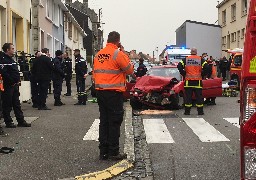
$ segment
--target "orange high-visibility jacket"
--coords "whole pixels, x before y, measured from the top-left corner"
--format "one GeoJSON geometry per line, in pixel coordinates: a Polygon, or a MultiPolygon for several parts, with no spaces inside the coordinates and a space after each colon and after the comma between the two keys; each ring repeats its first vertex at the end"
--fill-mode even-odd
{"type": "Polygon", "coordinates": [[[186,58],[186,64],[185,69],[186,73],[185,80],[202,80],[202,74],[201,76],[202,70],[201,57],[196,55],[191,55],[186,58]]]}
{"type": "Polygon", "coordinates": [[[111,43],[107,43],[106,47],[99,51],[95,57],[94,59],[93,76],[93,77],[95,81],[95,89],[100,90],[112,90],[122,92],[124,92],[126,88],[126,74],[132,74],[134,70],[129,58],[126,54],[121,51],[119,51],[117,46],[111,43]]]}
{"type": "Polygon", "coordinates": [[[217,73],[216,66],[212,65],[212,71],[211,78],[216,78],[217,77],[217,73]]]}
{"type": "Polygon", "coordinates": [[[1,74],[0,75],[0,91],[4,91],[3,80],[1,74]]]}

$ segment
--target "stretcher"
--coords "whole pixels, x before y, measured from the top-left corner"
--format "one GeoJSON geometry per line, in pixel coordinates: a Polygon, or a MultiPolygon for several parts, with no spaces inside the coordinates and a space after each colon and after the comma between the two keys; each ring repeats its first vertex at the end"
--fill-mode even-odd
{"type": "Polygon", "coordinates": [[[231,85],[227,84],[222,84],[222,96],[227,97],[236,97],[238,96],[238,92],[237,88],[238,88],[236,84],[229,84],[231,85]]]}

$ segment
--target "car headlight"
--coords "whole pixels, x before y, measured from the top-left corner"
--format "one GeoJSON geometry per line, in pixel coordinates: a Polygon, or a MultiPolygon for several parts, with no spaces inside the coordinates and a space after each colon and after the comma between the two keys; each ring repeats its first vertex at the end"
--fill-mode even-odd
{"type": "Polygon", "coordinates": [[[135,91],[134,94],[137,95],[138,95],[138,92],[135,91]]]}
{"type": "Polygon", "coordinates": [[[254,147],[253,149],[249,148],[245,148],[244,159],[245,157],[245,178],[248,179],[256,179],[256,150],[254,147]]]}

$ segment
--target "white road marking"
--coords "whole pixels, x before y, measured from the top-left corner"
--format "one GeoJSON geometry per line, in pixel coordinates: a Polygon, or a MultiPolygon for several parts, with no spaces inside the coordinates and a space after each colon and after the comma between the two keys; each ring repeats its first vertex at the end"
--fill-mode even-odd
{"type": "Polygon", "coordinates": [[[224,119],[233,125],[239,128],[240,128],[239,122],[239,118],[238,117],[236,118],[222,118],[224,119]]]}
{"type": "Polygon", "coordinates": [[[84,137],[83,140],[85,140],[98,141],[99,135],[99,125],[100,121],[99,119],[95,119],[95,120],[90,128],[84,137]]]}
{"type": "Polygon", "coordinates": [[[167,128],[163,119],[143,119],[143,122],[146,135],[147,143],[174,143],[174,141],[167,128]]]}
{"type": "Polygon", "coordinates": [[[231,141],[228,139],[212,126],[202,118],[182,118],[185,122],[199,138],[202,142],[214,142],[227,141],[231,141]]]}

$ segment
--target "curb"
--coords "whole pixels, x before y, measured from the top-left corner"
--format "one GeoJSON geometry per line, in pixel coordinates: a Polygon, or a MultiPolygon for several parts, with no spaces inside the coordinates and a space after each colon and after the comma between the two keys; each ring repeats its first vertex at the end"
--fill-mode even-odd
{"type": "Polygon", "coordinates": [[[132,120],[132,108],[128,104],[125,108],[125,117],[124,115],[125,123],[125,138],[124,151],[127,155],[127,159],[120,162],[102,171],[99,171],[83,175],[77,176],[75,178],[71,178],[61,179],[64,180],[101,180],[110,179],[116,177],[129,169],[134,167],[133,163],[135,162],[134,142],[134,136],[132,120]]]}

